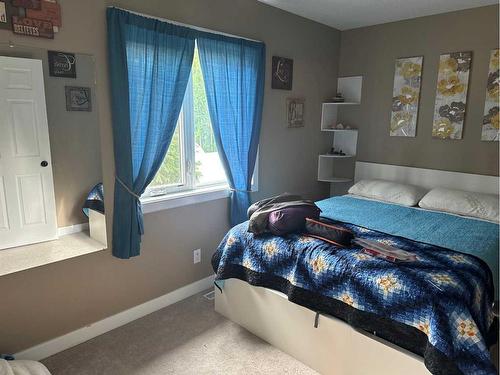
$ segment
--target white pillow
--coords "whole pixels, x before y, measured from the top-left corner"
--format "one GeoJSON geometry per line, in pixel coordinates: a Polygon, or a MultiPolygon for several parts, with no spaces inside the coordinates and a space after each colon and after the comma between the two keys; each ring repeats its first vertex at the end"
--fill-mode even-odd
{"type": "Polygon", "coordinates": [[[446,212],[460,215],[469,216],[491,221],[499,222],[499,195],[477,193],[443,188],[436,188],[428,192],[419,203],[420,207],[433,210],[446,212]]]}
{"type": "Polygon", "coordinates": [[[416,186],[403,184],[382,180],[361,180],[350,188],[348,192],[353,195],[389,202],[407,206],[415,206],[425,194],[425,190],[416,186]]]}

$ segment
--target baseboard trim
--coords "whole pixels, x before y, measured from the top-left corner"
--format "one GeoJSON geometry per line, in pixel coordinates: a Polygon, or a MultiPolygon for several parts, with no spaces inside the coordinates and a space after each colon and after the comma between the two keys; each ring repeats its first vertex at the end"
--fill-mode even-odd
{"type": "Polygon", "coordinates": [[[76,224],[64,227],[60,227],[57,229],[57,233],[59,237],[71,234],[89,230],[89,223],[83,223],[79,224],[76,224]]]}
{"type": "Polygon", "coordinates": [[[135,320],[203,291],[212,287],[214,279],[214,275],[208,277],[185,286],[157,298],[114,315],[79,329],[45,342],[15,354],[16,359],[40,360],[82,343],[135,320]]]}

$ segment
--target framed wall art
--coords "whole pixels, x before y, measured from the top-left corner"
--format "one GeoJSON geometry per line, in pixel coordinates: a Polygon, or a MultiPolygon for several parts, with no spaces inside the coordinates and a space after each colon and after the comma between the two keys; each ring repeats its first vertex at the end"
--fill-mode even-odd
{"type": "Polygon", "coordinates": [[[304,112],[305,100],[300,98],[288,98],[286,104],[287,102],[287,124],[289,128],[295,128],[304,126],[304,112]]]}
{"type": "Polygon", "coordinates": [[[271,85],[272,89],[292,90],[293,80],[293,60],[288,58],[273,56],[272,59],[272,80],[271,85]]]}
{"type": "Polygon", "coordinates": [[[36,37],[52,39],[54,38],[54,31],[52,23],[48,21],[41,20],[24,17],[16,16],[12,16],[12,29],[15,34],[36,37]]]}
{"type": "Polygon", "coordinates": [[[66,111],[83,111],[90,112],[92,111],[91,94],[91,89],[87,87],[65,86],[66,102],[66,111]]]}
{"type": "Polygon", "coordinates": [[[53,26],[58,28],[62,26],[61,13],[60,5],[57,2],[45,0],[41,0],[40,8],[30,8],[26,9],[26,17],[30,18],[43,20],[51,22],[53,26]]]}
{"type": "Polygon", "coordinates": [[[390,136],[415,137],[416,132],[421,83],[423,56],[400,58],[396,60],[393,91],[392,107],[390,127],[390,136]]]}
{"type": "Polygon", "coordinates": [[[462,139],[462,134],[466,108],[466,104],[472,56],[472,52],[456,52],[454,53],[444,54],[440,56],[435,105],[432,135],[434,138],[445,139],[462,139]]]}
{"type": "Polygon", "coordinates": [[[487,81],[487,85],[485,105],[482,126],[481,141],[499,141],[500,136],[499,127],[500,123],[499,112],[500,78],[499,77],[499,49],[491,50],[489,65],[489,71],[487,81]]]}
{"type": "Polygon", "coordinates": [[[49,73],[50,77],[76,78],[76,61],[75,54],[71,53],[56,51],[48,51],[49,73]]]}

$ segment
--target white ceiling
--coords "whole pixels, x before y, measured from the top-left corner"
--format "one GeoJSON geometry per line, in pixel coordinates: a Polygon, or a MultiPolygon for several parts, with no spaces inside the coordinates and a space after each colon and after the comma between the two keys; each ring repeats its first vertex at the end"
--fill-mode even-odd
{"type": "Polygon", "coordinates": [[[261,2],[342,30],[396,21],[464,9],[489,5],[498,4],[498,0],[257,0],[261,2]]]}

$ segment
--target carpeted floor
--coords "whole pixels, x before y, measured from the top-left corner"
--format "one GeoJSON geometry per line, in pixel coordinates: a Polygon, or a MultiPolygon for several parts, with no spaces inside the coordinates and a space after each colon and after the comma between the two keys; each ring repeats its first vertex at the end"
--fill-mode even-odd
{"type": "Polygon", "coordinates": [[[46,359],[42,361],[54,375],[116,375],[217,374],[231,375],[236,374],[318,374],[308,367],[253,335],[214,311],[213,302],[205,299],[201,293],[171,306],[46,359]]]}

